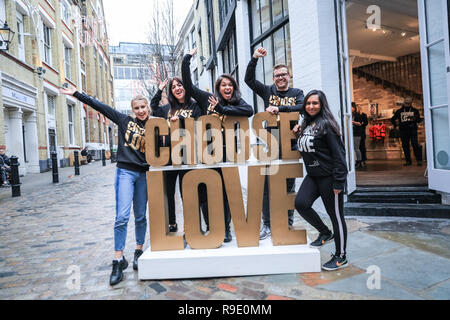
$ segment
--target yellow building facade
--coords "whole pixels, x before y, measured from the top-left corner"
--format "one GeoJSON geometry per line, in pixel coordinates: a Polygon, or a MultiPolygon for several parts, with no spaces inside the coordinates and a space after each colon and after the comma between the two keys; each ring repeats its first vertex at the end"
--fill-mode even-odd
{"type": "Polygon", "coordinates": [[[51,152],[56,152],[61,167],[69,165],[69,155],[86,145],[95,150],[108,149],[112,148],[113,128],[109,121],[89,107],[83,105],[74,98],[59,94],[58,90],[64,83],[68,83],[108,104],[113,106],[112,89],[112,79],[108,51],[107,36],[103,12],[102,1],[42,0],[0,0],[0,25],[6,22],[15,34],[8,51],[0,50],[0,148],[6,149],[7,156],[15,155],[19,158],[21,174],[44,172],[49,170],[51,152]]]}

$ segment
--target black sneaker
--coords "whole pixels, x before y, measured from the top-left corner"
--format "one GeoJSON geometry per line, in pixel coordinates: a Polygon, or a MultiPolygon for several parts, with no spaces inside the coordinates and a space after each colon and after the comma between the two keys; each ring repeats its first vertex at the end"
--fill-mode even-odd
{"type": "Polygon", "coordinates": [[[123,280],[123,270],[124,270],[128,267],[128,263],[124,256],[123,258],[119,263],[117,260],[113,260],[113,265],[112,272],[110,278],[110,285],[114,285],[117,284],[123,280]]]}
{"type": "Polygon", "coordinates": [[[232,241],[232,236],[230,231],[226,231],[225,234],[224,242],[227,243],[232,241]]]}
{"type": "Polygon", "coordinates": [[[169,232],[177,232],[178,230],[177,224],[173,224],[175,225],[169,225],[169,232]]]}
{"type": "Polygon", "coordinates": [[[330,260],[322,266],[322,269],[329,271],[331,271],[346,267],[348,266],[348,262],[345,256],[343,257],[333,254],[331,260],[330,260]]]}
{"type": "Polygon", "coordinates": [[[411,161],[407,161],[402,165],[405,166],[411,166],[412,164],[412,162],[411,161]]]}
{"type": "Polygon", "coordinates": [[[143,251],[139,249],[136,249],[134,253],[133,266],[133,270],[138,270],[138,261],[139,257],[143,254],[143,251]]]}
{"type": "Polygon", "coordinates": [[[313,248],[319,248],[326,244],[334,239],[334,234],[330,232],[331,233],[327,234],[321,233],[315,241],[311,242],[309,246],[313,248]]]}

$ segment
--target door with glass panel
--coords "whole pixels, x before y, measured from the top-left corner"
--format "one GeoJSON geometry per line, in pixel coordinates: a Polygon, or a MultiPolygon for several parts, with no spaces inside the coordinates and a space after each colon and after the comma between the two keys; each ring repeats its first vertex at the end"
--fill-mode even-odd
{"type": "Polygon", "coordinates": [[[352,117],[351,104],[351,83],[349,54],[348,50],[346,12],[346,4],[345,0],[338,0],[335,2],[336,6],[336,20],[338,41],[339,59],[339,69],[341,106],[340,113],[342,133],[346,151],[346,160],[348,168],[347,185],[347,194],[353,193],[356,189],[356,182],[355,159],[354,150],[352,117]]]}
{"type": "Polygon", "coordinates": [[[450,193],[450,114],[449,110],[450,74],[449,17],[449,0],[418,0],[421,47],[425,121],[426,126],[428,177],[430,189],[450,193]]]}

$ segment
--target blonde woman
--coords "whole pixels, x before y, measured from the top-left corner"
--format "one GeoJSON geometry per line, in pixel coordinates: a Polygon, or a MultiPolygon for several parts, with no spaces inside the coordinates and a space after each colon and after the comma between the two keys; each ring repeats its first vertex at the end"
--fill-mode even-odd
{"type": "Polygon", "coordinates": [[[60,93],[73,96],[83,103],[88,105],[104,115],[118,126],[118,141],[117,166],[115,182],[116,212],[114,231],[114,237],[115,249],[112,272],[110,278],[110,285],[114,285],[123,280],[123,270],[128,267],[128,263],[123,254],[127,233],[127,227],[130,216],[130,211],[132,204],[135,220],[136,249],[134,254],[133,269],[137,271],[137,262],[142,252],[147,226],[146,214],[147,204],[147,191],[146,172],[149,168],[145,158],[145,125],[151,113],[147,99],[140,95],[133,98],[131,102],[131,107],[134,117],[122,113],[85,94],[78,92],[74,87],[60,88],[60,93]]]}

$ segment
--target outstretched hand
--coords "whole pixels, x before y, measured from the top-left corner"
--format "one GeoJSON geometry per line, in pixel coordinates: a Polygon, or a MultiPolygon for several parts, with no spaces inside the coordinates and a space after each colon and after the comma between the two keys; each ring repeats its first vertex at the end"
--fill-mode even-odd
{"type": "Polygon", "coordinates": [[[193,56],[197,53],[198,49],[197,47],[196,47],[192,49],[190,53],[191,56],[193,56]]]}
{"type": "Polygon", "coordinates": [[[69,87],[67,88],[60,87],[59,90],[60,93],[65,95],[69,95],[73,96],[73,94],[77,91],[76,88],[69,84],[69,87]]]}
{"type": "Polygon", "coordinates": [[[267,54],[267,50],[262,47],[258,47],[260,48],[256,49],[253,55],[254,58],[261,58],[266,56],[267,54]]]}
{"type": "Polygon", "coordinates": [[[164,81],[160,83],[159,88],[162,92],[163,91],[167,85],[168,83],[168,79],[164,80],[164,81]]]}
{"type": "Polygon", "coordinates": [[[219,100],[213,96],[210,96],[208,100],[208,101],[210,104],[213,110],[219,103],[219,100]]]}

